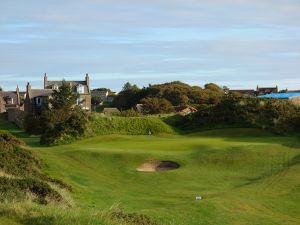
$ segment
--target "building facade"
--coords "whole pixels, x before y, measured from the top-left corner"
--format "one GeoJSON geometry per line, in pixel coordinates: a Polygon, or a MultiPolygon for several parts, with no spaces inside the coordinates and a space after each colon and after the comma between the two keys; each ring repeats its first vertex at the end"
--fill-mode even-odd
{"type": "MultiPolygon", "coordinates": [[[[79,98],[77,100],[77,105],[78,105],[83,109],[87,111],[91,111],[91,96],[90,83],[90,79],[88,74],[86,74],[85,79],[80,81],[66,81],[71,87],[74,93],[78,93],[79,94],[79,98]]],[[[45,74],[44,77],[44,90],[50,90],[48,91],[58,90],[61,85],[62,85],[62,81],[49,80],[47,74],[45,74]]]]}
{"type": "Polygon", "coordinates": [[[17,85],[16,91],[0,91],[0,113],[2,113],[6,112],[10,109],[18,109],[22,107],[21,105],[21,101],[19,88],[17,85]]]}

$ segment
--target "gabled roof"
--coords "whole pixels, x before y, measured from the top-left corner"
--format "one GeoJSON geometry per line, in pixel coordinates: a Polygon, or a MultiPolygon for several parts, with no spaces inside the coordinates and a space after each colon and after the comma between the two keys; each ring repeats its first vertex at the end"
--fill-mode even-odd
{"type": "Polygon", "coordinates": [[[53,90],[51,89],[31,89],[30,93],[30,97],[32,98],[39,97],[45,97],[50,96],[53,92],[53,90]]]}
{"type": "Polygon", "coordinates": [[[5,102],[7,98],[12,98],[13,100],[13,104],[17,104],[18,100],[18,96],[16,92],[14,91],[0,91],[0,98],[2,98],[5,102]]]}
{"type": "MultiPolygon", "coordinates": [[[[89,89],[87,84],[86,81],[65,81],[69,84],[70,84],[74,92],[76,91],[77,86],[82,85],[84,88],[84,94],[89,94],[89,89]]],[[[56,84],[59,88],[62,84],[62,81],[50,81],[52,80],[48,81],[49,80],[45,81],[45,89],[53,89],[53,88],[56,84]]]]}

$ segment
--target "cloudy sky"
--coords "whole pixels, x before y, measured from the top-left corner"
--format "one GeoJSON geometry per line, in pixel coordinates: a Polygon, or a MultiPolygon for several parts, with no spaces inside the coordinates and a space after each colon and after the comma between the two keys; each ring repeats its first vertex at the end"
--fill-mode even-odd
{"type": "Polygon", "coordinates": [[[278,84],[280,88],[300,89],[300,0],[294,0],[45,0],[0,0],[0,85],[7,89],[12,89],[18,84],[24,89],[26,81],[31,81],[34,87],[42,87],[43,75],[46,71],[50,79],[82,79],[87,72],[91,75],[93,87],[109,87],[118,91],[127,80],[142,87],[152,83],[179,80],[201,86],[211,81],[234,88],[255,88],[257,84],[270,86],[278,84]]]}

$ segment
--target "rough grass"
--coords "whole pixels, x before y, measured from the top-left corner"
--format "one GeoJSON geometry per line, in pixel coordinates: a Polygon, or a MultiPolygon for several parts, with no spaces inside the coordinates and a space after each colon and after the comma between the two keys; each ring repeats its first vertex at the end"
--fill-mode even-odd
{"type": "Polygon", "coordinates": [[[156,117],[106,117],[100,116],[96,114],[93,114],[92,119],[88,125],[88,135],[105,135],[109,134],[144,135],[148,135],[149,133],[153,134],[170,133],[174,133],[171,127],[164,123],[160,118],[156,117]]]}
{"type": "Polygon", "coordinates": [[[51,201],[60,202],[63,200],[62,196],[47,183],[48,182],[63,184],[63,182],[59,182],[40,171],[41,166],[38,159],[35,158],[32,153],[24,148],[24,142],[8,133],[0,132],[0,201],[24,201],[29,194],[33,195],[33,200],[42,204],[46,204],[51,201]]]}

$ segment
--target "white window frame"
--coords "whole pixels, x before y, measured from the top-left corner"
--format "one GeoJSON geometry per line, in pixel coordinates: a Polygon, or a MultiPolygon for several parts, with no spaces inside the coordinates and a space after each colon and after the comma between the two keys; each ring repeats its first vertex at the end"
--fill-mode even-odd
{"type": "Polygon", "coordinates": [[[77,86],[77,92],[80,94],[84,94],[84,86],[80,84],[77,86]]]}
{"type": "Polygon", "coordinates": [[[13,98],[11,97],[7,97],[6,102],[8,105],[13,104],[14,104],[13,98]]]}
{"type": "Polygon", "coordinates": [[[54,84],[52,89],[54,90],[58,90],[59,88],[57,84],[54,84]]]}
{"type": "Polygon", "coordinates": [[[36,105],[41,106],[42,104],[42,98],[40,97],[36,97],[35,100],[36,105]]]}

